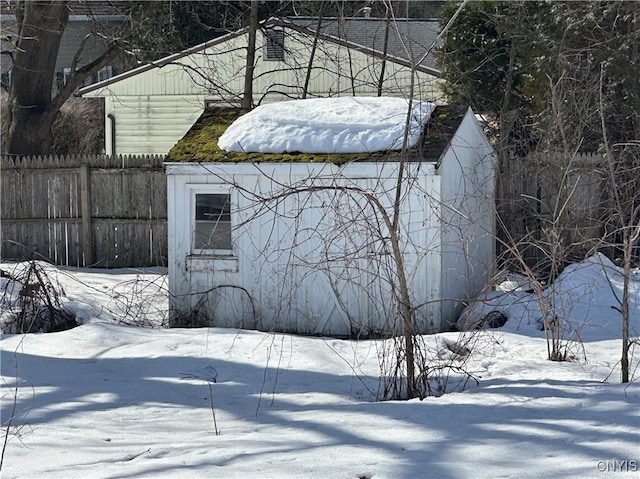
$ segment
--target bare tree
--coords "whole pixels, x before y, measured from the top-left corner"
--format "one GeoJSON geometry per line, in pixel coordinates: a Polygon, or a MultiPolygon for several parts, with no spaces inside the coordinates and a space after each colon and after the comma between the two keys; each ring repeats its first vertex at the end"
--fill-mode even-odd
{"type": "MultiPolygon", "coordinates": [[[[450,355],[443,359],[441,351],[429,345],[422,335],[428,327],[432,308],[440,299],[431,300],[420,279],[430,255],[441,246],[421,236],[424,213],[433,214],[442,206],[424,181],[419,162],[405,163],[401,176],[397,153],[376,167],[378,177],[360,174],[357,179],[333,165],[310,165],[308,174],[290,173],[286,181],[267,164],[254,164],[256,179],[240,183],[220,165],[200,165],[218,181],[228,183],[239,195],[237,215],[242,220],[235,227],[242,238],[252,238],[249,255],[259,254],[261,273],[256,275],[260,294],[266,295],[274,308],[267,313],[276,317],[261,327],[268,330],[276,324],[285,330],[295,328],[299,314],[304,314],[307,288],[317,291],[328,286],[330,292],[322,302],[324,314],[313,313],[319,332],[330,317],[347,323],[355,337],[389,337],[388,348],[379,352],[382,372],[380,398],[401,399],[443,394],[446,390],[447,377],[452,371],[469,379],[463,367],[472,341],[467,333],[459,348],[453,341],[448,347],[450,355]],[[255,238],[256,225],[273,225],[273,231],[263,231],[255,238]]],[[[216,285],[205,296],[208,306],[198,299],[202,314],[215,317],[216,305],[233,297],[224,294],[232,285],[216,285]]],[[[251,291],[243,290],[250,302],[258,301],[259,307],[251,308],[254,315],[265,307],[265,298],[251,298],[251,291]]],[[[261,318],[254,318],[257,326],[261,318]]]]}
{"type": "MultiPolygon", "coordinates": [[[[464,24],[460,24],[450,44],[451,67],[474,64],[476,68],[452,70],[450,90],[461,84],[461,93],[473,97],[495,115],[494,130],[500,165],[498,212],[502,228],[498,239],[503,251],[504,265],[515,267],[528,277],[540,304],[550,360],[570,359],[570,348],[576,332],[567,324],[559,304],[554,303],[554,281],[566,265],[602,250],[622,267],[626,279],[637,259],[638,212],[636,139],[638,135],[638,83],[632,80],[638,72],[638,26],[640,11],[636,3],[611,1],[596,3],[503,2],[499,4],[478,2],[464,24]],[[473,80],[488,69],[497,71],[507,88],[497,89],[488,81],[476,88],[473,80]],[[473,25],[488,28],[486,36],[468,27],[473,25]]],[[[629,337],[627,284],[619,300],[621,317],[623,380],[628,380],[629,337]]]]}

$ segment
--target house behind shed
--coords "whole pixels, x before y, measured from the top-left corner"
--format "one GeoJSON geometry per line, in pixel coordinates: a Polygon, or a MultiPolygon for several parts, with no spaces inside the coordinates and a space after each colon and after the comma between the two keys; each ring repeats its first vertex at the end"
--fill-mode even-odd
{"type": "MultiPolygon", "coordinates": [[[[256,55],[253,77],[253,105],[300,98],[351,96],[408,96],[412,83],[414,95],[422,100],[437,101],[441,99],[440,72],[425,62],[416,65],[412,75],[412,58],[402,58],[395,55],[399,50],[382,51],[384,35],[372,26],[385,24],[384,19],[365,19],[348,23],[325,20],[323,30],[316,32],[317,21],[272,18],[262,24],[257,34],[256,55]],[[368,45],[353,43],[352,34],[359,42],[369,38],[362,34],[376,31],[375,40],[368,45]],[[324,32],[324,27],[335,34],[337,29],[343,33],[338,37],[324,32]]],[[[80,89],[79,95],[89,98],[104,98],[105,116],[105,153],[109,155],[166,154],[177,141],[182,138],[208,105],[238,106],[244,94],[246,56],[249,32],[244,28],[80,89]]],[[[437,22],[420,22],[407,19],[395,19],[391,29],[406,33],[418,31],[424,32],[421,43],[411,43],[415,56],[424,56],[428,47],[427,39],[435,38],[437,22]],[[409,23],[413,26],[405,32],[406,28],[395,25],[409,23]]],[[[394,34],[391,38],[406,41],[406,35],[394,34]]]]}
{"type": "Polygon", "coordinates": [[[488,280],[494,260],[494,153],[469,107],[439,106],[432,111],[417,145],[408,152],[399,197],[395,197],[401,164],[399,151],[366,154],[230,153],[217,148],[217,139],[242,111],[227,109],[208,109],[171,151],[166,166],[168,189],[169,278],[171,318],[173,326],[215,326],[343,337],[369,337],[388,336],[402,332],[398,304],[399,262],[390,246],[392,234],[385,217],[392,220],[395,201],[399,201],[398,234],[402,266],[409,286],[415,332],[428,333],[449,329],[468,299],[475,297],[488,280]]]}
{"type": "MultiPolygon", "coordinates": [[[[64,30],[57,53],[54,81],[52,87],[55,93],[67,83],[73,63],[77,61],[76,68],[82,67],[100,56],[106,51],[110,37],[120,36],[119,32],[127,20],[130,8],[125,2],[117,2],[94,0],[90,2],[73,2],[68,4],[69,16],[67,26],[64,30]]],[[[16,12],[19,8],[16,1],[4,1],[0,9],[0,48],[2,52],[0,56],[0,85],[7,90],[11,81],[12,63],[12,52],[20,35],[16,12]]],[[[124,69],[127,62],[124,54],[94,74],[87,82],[99,82],[111,77],[124,69]]]]}

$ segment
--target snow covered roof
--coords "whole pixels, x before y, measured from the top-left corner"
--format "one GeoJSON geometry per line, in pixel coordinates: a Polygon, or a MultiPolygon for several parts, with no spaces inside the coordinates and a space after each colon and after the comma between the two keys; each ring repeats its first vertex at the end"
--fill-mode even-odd
{"type": "MultiPolygon", "coordinates": [[[[339,164],[361,160],[385,160],[401,149],[408,106],[406,100],[398,98],[372,98],[344,97],[329,99],[297,100],[267,105],[250,111],[230,108],[211,108],[206,110],[187,133],[169,152],[167,161],[202,162],[236,162],[240,161],[281,162],[329,162],[339,164]]],[[[438,106],[424,102],[416,102],[412,109],[412,123],[409,139],[412,161],[437,161],[458,128],[468,108],[463,106],[438,106]]]]}
{"type": "Polygon", "coordinates": [[[336,98],[319,98],[272,103],[260,106],[237,119],[219,138],[218,145],[221,149],[232,152],[289,153],[366,153],[401,150],[403,145],[406,123],[409,119],[408,147],[412,149],[416,145],[424,127],[435,106],[432,102],[411,102],[411,113],[408,118],[410,102],[404,98],[382,97],[340,97],[336,98]]]}

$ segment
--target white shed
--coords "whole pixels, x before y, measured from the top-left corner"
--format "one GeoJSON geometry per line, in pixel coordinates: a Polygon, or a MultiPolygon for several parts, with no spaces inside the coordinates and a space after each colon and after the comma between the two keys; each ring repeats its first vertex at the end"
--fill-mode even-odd
{"type": "Polygon", "coordinates": [[[169,284],[173,326],[205,325],[344,337],[390,336],[401,330],[397,294],[399,275],[398,258],[394,256],[386,217],[392,218],[394,205],[398,200],[398,236],[402,267],[409,286],[415,331],[425,333],[449,329],[468,299],[475,297],[486,283],[494,262],[494,152],[470,108],[455,106],[437,106],[430,116],[418,142],[405,161],[399,197],[397,187],[400,168],[399,153],[336,155],[225,153],[213,146],[229,121],[228,110],[207,111],[170,153],[166,169],[168,184],[169,284]]]}
{"type": "MultiPolygon", "coordinates": [[[[97,83],[80,89],[79,94],[84,97],[104,98],[105,116],[105,153],[111,155],[165,154],[189,129],[208,105],[238,105],[243,95],[248,29],[244,28],[97,83]]],[[[309,24],[274,18],[262,24],[257,36],[253,86],[253,105],[305,97],[378,96],[378,88],[386,96],[407,96],[411,79],[411,61],[377,49],[384,35],[375,29],[376,41],[370,46],[354,43],[347,38],[316,32],[309,24]]],[[[417,65],[414,80],[414,95],[421,100],[438,101],[442,96],[438,70],[424,62],[417,65]]],[[[400,26],[394,26],[394,31],[406,29],[408,34],[420,31],[433,32],[433,23],[396,19],[400,26]],[[411,23],[409,30],[404,23],[411,23]]],[[[350,32],[360,40],[368,30],[362,28],[366,24],[382,24],[385,20],[362,19],[355,26],[350,24],[350,32]]],[[[429,45],[410,43],[402,35],[403,45],[414,49],[413,54],[419,57],[426,54],[429,45]]],[[[327,28],[336,24],[325,19],[327,28]]]]}

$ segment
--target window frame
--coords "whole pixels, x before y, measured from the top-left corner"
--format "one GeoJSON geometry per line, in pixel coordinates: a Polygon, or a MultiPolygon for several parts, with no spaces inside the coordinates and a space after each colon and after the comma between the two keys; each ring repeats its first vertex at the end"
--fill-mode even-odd
{"type": "Polygon", "coordinates": [[[234,250],[235,236],[233,231],[234,227],[234,218],[233,205],[235,201],[233,190],[229,185],[189,185],[189,245],[190,254],[194,256],[205,256],[228,257],[234,256],[234,250]],[[229,232],[231,247],[230,249],[216,248],[200,248],[196,247],[196,218],[197,196],[202,194],[228,195],[230,207],[229,210],[229,232]]]}
{"type": "Polygon", "coordinates": [[[107,65],[95,73],[94,72],[93,79],[93,83],[95,83],[103,81],[108,79],[114,76],[114,69],[112,65],[107,65]]]}

